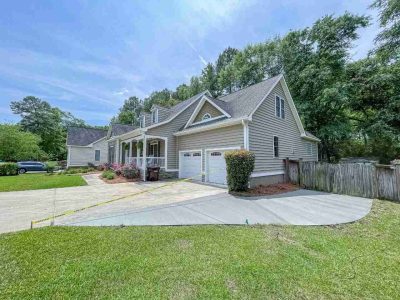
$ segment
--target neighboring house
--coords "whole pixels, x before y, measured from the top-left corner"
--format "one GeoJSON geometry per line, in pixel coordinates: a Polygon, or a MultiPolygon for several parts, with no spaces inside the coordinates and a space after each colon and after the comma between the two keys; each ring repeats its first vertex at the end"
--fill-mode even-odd
{"type": "Polygon", "coordinates": [[[298,114],[283,76],[279,75],[230,94],[214,98],[207,90],[170,108],[166,108],[154,105],[149,113],[143,113],[140,117],[140,126],[127,128],[125,132],[112,134],[112,125],[107,135],[109,162],[135,162],[142,170],[143,178],[145,178],[145,166],[158,165],[166,172],[172,173],[181,178],[192,178],[211,183],[226,184],[226,166],[223,152],[234,149],[247,149],[255,154],[255,168],[251,178],[251,185],[275,183],[283,181],[284,169],[283,159],[288,158],[318,161],[318,138],[305,131],[298,114]]]}
{"type": "Polygon", "coordinates": [[[67,148],[68,152],[67,157],[67,167],[78,166],[86,166],[90,163],[95,165],[99,165],[108,161],[108,153],[107,130],[89,128],[69,127],[67,134],[67,148]]]}

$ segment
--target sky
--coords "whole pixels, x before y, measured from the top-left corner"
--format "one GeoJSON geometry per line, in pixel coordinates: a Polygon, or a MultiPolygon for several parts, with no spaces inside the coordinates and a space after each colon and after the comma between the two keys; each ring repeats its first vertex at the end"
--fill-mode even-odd
{"type": "Polygon", "coordinates": [[[20,119],[10,111],[10,102],[31,95],[38,97],[63,110],[68,111],[92,125],[107,125],[112,116],[116,114],[126,98],[133,96],[144,98],[153,91],[165,88],[173,89],[181,83],[188,83],[191,76],[199,75],[206,62],[214,62],[222,51],[229,46],[241,49],[251,43],[258,43],[293,30],[309,27],[319,18],[329,14],[339,15],[347,11],[359,14],[372,16],[372,26],[359,31],[360,38],[351,51],[352,60],[365,57],[373,45],[373,40],[379,30],[376,20],[376,12],[367,8],[372,1],[360,0],[282,0],[278,1],[260,0],[178,1],[174,0],[162,1],[105,0],[99,1],[57,0],[35,1],[3,0],[0,4],[0,122],[16,123],[20,119]]]}

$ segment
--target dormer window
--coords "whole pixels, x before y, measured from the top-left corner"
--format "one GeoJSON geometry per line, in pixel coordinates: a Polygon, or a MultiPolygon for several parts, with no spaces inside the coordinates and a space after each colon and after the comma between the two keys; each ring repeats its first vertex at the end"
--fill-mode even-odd
{"type": "Polygon", "coordinates": [[[211,119],[211,115],[208,113],[207,113],[203,115],[202,120],[203,121],[210,119],[211,119]]]}
{"type": "Polygon", "coordinates": [[[158,123],[158,109],[154,109],[151,113],[151,119],[153,124],[156,123],[158,123]]]}
{"type": "Polygon", "coordinates": [[[145,126],[145,120],[143,115],[142,114],[139,118],[139,124],[140,128],[144,128],[145,126]]]}

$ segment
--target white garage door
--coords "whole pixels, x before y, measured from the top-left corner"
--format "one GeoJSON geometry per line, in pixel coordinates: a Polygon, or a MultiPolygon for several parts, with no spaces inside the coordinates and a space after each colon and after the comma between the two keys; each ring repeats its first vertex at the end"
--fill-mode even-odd
{"type": "Polygon", "coordinates": [[[202,160],[201,151],[186,151],[180,153],[180,164],[179,177],[182,178],[191,178],[195,180],[201,180],[202,176],[201,175],[201,162],[202,160]]]}
{"type": "Polygon", "coordinates": [[[226,185],[227,181],[226,177],[227,175],[225,158],[224,157],[224,151],[220,151],[216,150],[218,151],[207,151],[207,168],[208,170],[207,179],[210,183],[214,183],[226,185]]]}

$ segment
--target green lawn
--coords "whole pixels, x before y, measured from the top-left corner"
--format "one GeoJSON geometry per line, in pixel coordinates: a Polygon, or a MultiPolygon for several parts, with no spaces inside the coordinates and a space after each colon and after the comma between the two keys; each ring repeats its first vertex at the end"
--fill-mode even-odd
{"type": "Polygon", "coordinates": [[[26,174],[15,176],[0,176],[0,192],[12,191],[31,190],[42,189],[57,188],[86,185],[86,183],[82,177],[77,175],[69,176],[71,175],[62,175],[52,174],[52,175],[40,173],[32,174],[26,174]]]}
{"type": "Polygon", "coordinates": [[[269,226],[218,226],[87,228],[50,227],[16,233],[0,235],[0,299],[12,299],[116,298],[123,299],[141,298],[152,299],[220,299],[225,298],[248,299],[366,299],[396,299],[400,294],[400,204],[376,200],[372,213],[366,218],[353,224],[321,227],[269,226]]]}

